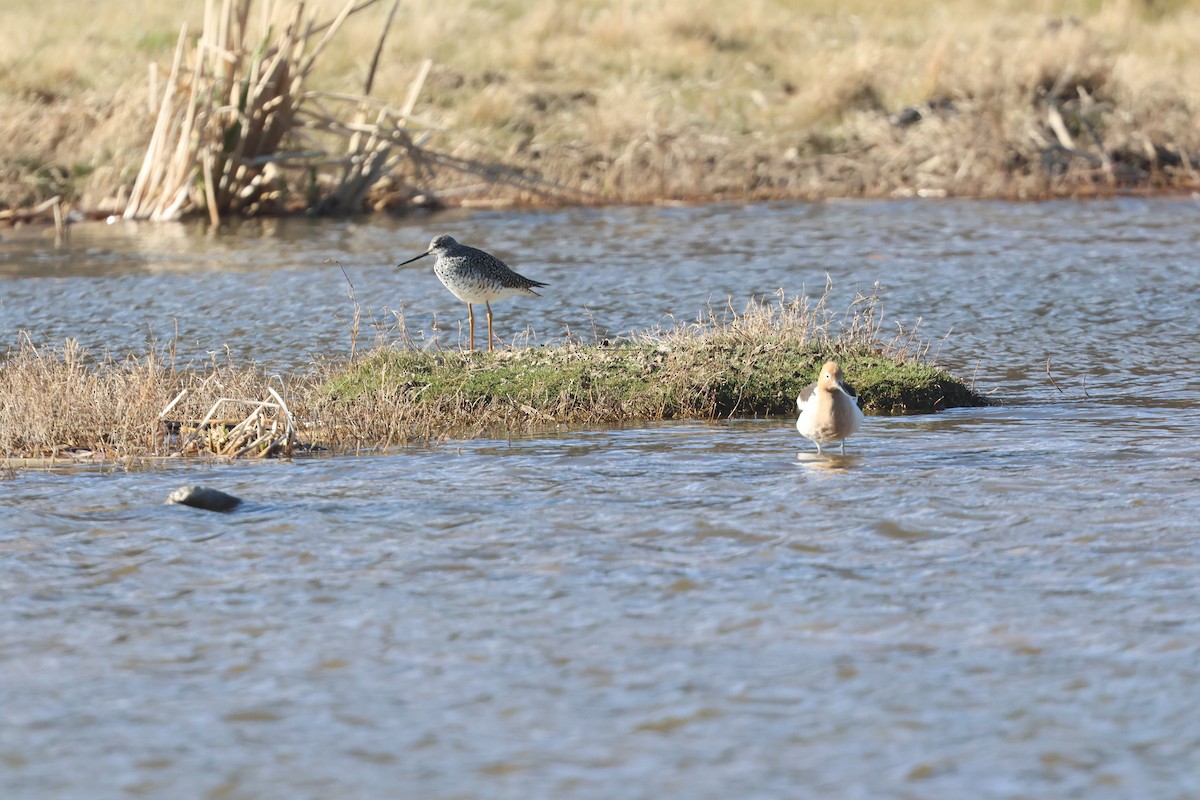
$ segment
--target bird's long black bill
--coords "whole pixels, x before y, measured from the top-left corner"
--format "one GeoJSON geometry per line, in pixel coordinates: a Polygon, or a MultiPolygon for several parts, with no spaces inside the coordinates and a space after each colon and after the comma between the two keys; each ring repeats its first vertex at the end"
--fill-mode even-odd
{"type": "Polygon", "coordinates": [[[426,256],[430,254],[428,251],[397,265],[397,267],[403,266],[426,256]]]}

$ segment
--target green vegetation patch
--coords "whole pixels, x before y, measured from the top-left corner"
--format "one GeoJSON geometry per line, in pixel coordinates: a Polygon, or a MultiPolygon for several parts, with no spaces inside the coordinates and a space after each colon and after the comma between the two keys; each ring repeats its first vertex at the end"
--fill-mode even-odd
{"type": "Polygon", "coordinates": [[[820,366],[831,357],[838,359],[867,414],[915,413],[954,407],[986,405],[986,400],[949,373],[925,363],[885,354],[867,345],[833,348],[810,342],[795,342],[780,338],[759,342],[698,338],[691,340],[630,342],[612,346],[565,345],[560,347],[492,352],[377,350],[327,381],[324,389],[333,405],[352,404],[368,397],[422,409],[443,421],[430,427],[451,429],[487,423],[510,424],[516,416],[533,422],[588,423],[651,419],[706,418],[792,414],[798,392],[815,379],[820,366]]]}

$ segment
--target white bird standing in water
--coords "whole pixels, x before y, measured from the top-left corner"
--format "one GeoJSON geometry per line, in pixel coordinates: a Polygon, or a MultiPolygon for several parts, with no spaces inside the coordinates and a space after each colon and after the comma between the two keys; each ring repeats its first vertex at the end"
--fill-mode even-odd
{"type": "Polygon", "coordinates": [[[844,454],[845,439],[861,428],[864,416],[858,406],[855,391],[843,381],[842,371],[836,362],[829,361],[824,364],[817,382],[806,387],[797,398],[797,405],[800,413],[796,425],[798,432],[815,443],[820,455],[822,443],[841,441],[841,453],[844,454]]]}
{"type": "Polygon", "coordinates": [[[445,287],[456,297],[468,305],[470,332],[470,350],[475,350],[473,304],[483,302],[487,309],[488,337],[488,351],[493,350],[492,317],[490,302],[518,295],[540,296],[534,289],[549,285],[517,274],[499,259],[481,250],[460,244],[451,236],[442,234],[432,240],[427,251],[398,265],[403,266],[431,254],[436,256],[434,271],[445,287]]]}

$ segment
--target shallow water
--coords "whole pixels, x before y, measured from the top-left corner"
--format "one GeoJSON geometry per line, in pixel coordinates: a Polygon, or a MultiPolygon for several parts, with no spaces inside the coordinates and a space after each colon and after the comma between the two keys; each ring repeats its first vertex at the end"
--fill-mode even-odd
{"type": "Polygon", "coordinates": [[[843,456],[817,457],[785,419],[640,425],[284,463],[16,473],[0,481],[0,795],[7,797],[499,797],[1194,798],[1200,790],[1200,345],[1193,331],[1200,302],[1198,203],[1130,200],[1081,204],[847,203],[460,214],[395,221],[252,224],[214,238],[199,229],[77,227],[65,249],[32,231],[5,232],[0,248],[0,341],[15,342],[17,329],[120,352],[177,335],[182,358],[228,348],[286,369],[349,346],[345,269],[374,317],[402,307],[411,334],[455,342],[464,310],[438,284],[425,260],[398,271],[388,266],[421,251],[437,231],[486,247],[528,276],[551,283],[544,296],[496,304],[498,333],[548,343],[571,331],[619,333],[781,289],[821,291],[830,276],[834,309],[879,281],[889,325],[920,323],[942,362],[1005,400],[1002,407],[870,420],[843,456]],[[247,498],[244,509],[226,516],[161,505],[172,488],[198,482],[247,498]]]}

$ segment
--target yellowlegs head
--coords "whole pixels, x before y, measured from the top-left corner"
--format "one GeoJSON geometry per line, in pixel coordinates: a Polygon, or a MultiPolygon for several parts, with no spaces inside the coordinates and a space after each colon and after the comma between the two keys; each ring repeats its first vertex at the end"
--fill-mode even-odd
{"type": "Polygon", "coordinates": [[[449,253],[462,246],[451,236],[446,234],[442,234],[433,238],[426,252],[423,253],[397,265],[398,267],[403,266],[431,254],[438,256],[449,253]]]}

